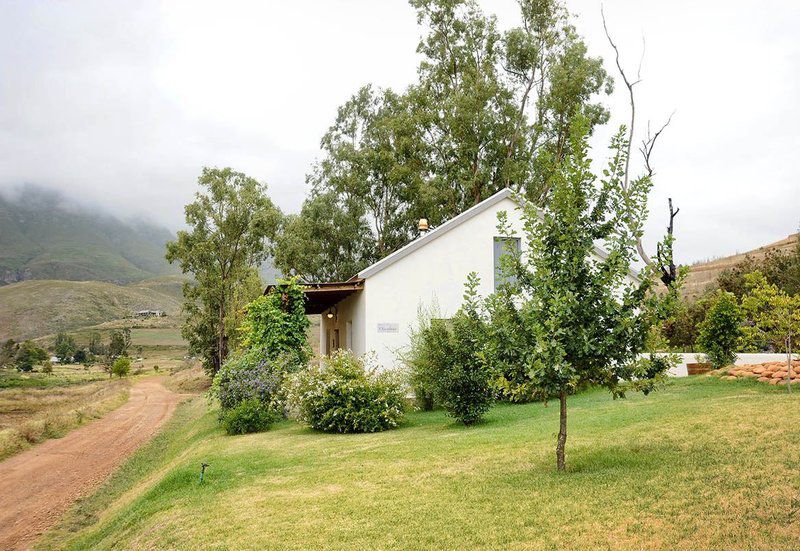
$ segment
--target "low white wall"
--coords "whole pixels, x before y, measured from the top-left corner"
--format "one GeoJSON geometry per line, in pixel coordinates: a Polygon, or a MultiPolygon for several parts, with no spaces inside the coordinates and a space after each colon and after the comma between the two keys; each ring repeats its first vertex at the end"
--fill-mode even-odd
{"type": "MultiPolygon", "coordinates": [[[[779,361],[785,362],[787,358],[786,353],[739,353],[734,365],[742,365],[755,364],[779,361]]],[[[688,376],[687,363],[703,363],[703,356],[701,353],[682,353],[677,355],[681,358],[681,362],[669,371],[668,375],[674,377],[683,377],[688,376]]],[[[794,354],[792,359],[798,359],[798,355],[794,354]]]]}

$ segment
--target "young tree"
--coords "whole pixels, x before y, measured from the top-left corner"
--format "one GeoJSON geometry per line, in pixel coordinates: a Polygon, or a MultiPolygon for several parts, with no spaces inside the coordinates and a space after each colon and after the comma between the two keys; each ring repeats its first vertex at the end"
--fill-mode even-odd
{"type": "Polygon", "coordinates": [[[198,182],[203,191],[196,194],[195,201],[185,207],[186,222],[190,229],[178,232],[178,240],[167,244],[167,261],[179,263],[183,272],[192,274],[193,281],[183,285],[184,307],[187,318],[182,330],[192,352],[202,357],[206,370],[213,374],[218,370],[228,354],[228,327],[226,322],[237,287],[247,271],[257,266],[269,255],[269,242],[275,235],[281,215],[266,194],[266,186],[243,174],[229,169],[204,168],[198,182]]]}
{"type": "Polygon", "coordinates": [[[114,362],[111,367],[110,373],[117,376],[121,378],[128,375],[130,371],[131,363],[130,359],[126,357],[118,357],[114,362]]]}
{"type": "Polygon", "coordinates": [[[734,363],[737,357],[736,353],[742,333],[741,325],[743,321],[742,312],[735,296],[731,292],[719,291],[713,300],[705,318],[698,328],[699,332],[697,343],[715,369],[721,368],[734,363]]]}
{"type": "Polygon", "coordinates": [[[791,355],[794,341],[800,333],[800,295],[790,295],[779,289],[776,285],[768,283],[765,276],[761,272],[757,271],[745,276],[747,292],[742,298],[742,308],[748,321],[744,329],[744,341],[752,347],[759,346],[787,352],[787,383],[791,384],[792,370],[791,355]]]}
{"type": "MultiPolygon", "coordinates": [[[[504,268],[511,279],[504,292],[516,293],[517,318],[530,338],[525,341],[519,354],[539,395],[558,397],[560,405],[560,425],[556,450],[557,468],[564,471],[567,433],[567,395],[589,384],[605,387],[616,396],[623,396],[627,389],[636,388],[649,392],[657,379],[670,365],[654,356],[642,357],[652,328],[658,321],[663,300],[651,292],[652,272],[646,272],[637,279],[631,278],[631,267],[646,216],[646,200],[651,185],[648,177],[638,178],[624,191],[622,182],[627,144],[623,127],[612,142],[613,157],[599,184],[591,172],[587,149],[588,124],[582,116],[573,122],[570,139],[570,151],[549,183],[550,199],[544,211],[529,203],[522,203],[527,249],[524,253],[510,252],[504,268]],[[608,254],[603,258],[596,258],[596,242],[601,242],[608,254]]],[[[514,235],[501,215],[501,229],[508,238],[514,235]]]]}
{"type": "Polygon", "coordinates": [[[74,337],[64,332],[59,332],[55,338],[54,347],[55,356],[58,358],[59,362],[63,364],[68,363],[72,360],[77,350],[77,347],[75,343],[74,337]]]}

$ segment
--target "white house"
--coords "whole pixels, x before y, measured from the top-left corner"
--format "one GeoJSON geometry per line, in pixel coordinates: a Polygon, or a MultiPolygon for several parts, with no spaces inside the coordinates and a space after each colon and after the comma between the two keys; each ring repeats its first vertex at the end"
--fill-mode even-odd
{"type": "MultiPolygon", "coordinates": [[[[438,227],[422,235],[402,248],[363,270],[349,281],[314,284],[306,289],[306,313],[321,314],[320,353],[327,354],[338,348],[348,348],[358,355],[374,351],[380,365],[385,368],[396,367],[400,362],[398,352],[408,345],[411,330],[418,324],[418,310],[436,305],[440,316],[446,318],[452,316],[461,306],[465,283],[468,273],[475,271],[480,277],[479,295],[486,296],[494,292],[499,259],[505,245],[497,229],[499,212],[505,211],[514,234],[521,236],[523,227],[521,212],[509,189],[504,189],[438,227]]],[[[605,252],[598,248],[595,253],[602,258],[605,252]]],[[[525,245],[515,238],[519,248],[525,245]]]]}

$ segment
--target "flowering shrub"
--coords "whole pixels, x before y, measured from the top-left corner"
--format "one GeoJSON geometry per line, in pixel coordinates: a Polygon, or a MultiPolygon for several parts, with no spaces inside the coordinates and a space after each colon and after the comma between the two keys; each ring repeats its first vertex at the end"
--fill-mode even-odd
{"type": "Polygon", "coordinates": [[[282,391],[284,372],[280,358],[274,361],[267,360],[259,350],[246,350],[230,358],[216,374],[209,394],[218,400],[221,406],[220,421],[229,434],[239,434],[261,430],[265,430],[272,421],[283,414],[284,397],[282,391]]]}
{"type": "Polygon", "coordinates": [[[256,399],[262,402],[271,403],[277,398],[281,387],[282,375],[273,363],[262,357],[258,351],[247,350],[228,360],[216,375],[212,387],[212,393],[219,401],[222,409],[232,409],[246,399],[256,399]]]}
{"type": "Polygon", "coordinates": [[[362,361],[348,351],[340,350],[323,359],[319,365],[311,366],[293,376],[289,391],[289,400],[301,421],[318,430],[341,433],[376,432],[397,427],[403,419],[405,404],[403,388],[393,372],[378,373],[373,369],[367,369],[362,361]]]}

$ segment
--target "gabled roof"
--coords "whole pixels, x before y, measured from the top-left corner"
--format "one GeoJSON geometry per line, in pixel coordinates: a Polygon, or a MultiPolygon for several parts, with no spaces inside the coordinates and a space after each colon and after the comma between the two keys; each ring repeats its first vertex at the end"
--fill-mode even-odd
{"type": "MultiPolygon", "coordinates": [[[[504,188],[498,192],[413,241],[389,255],[364,269],[351,279],[362,280],[376,274],[446,233],[507,198],[515,200],[514,192],[509,188],[504,188]]],[[[608,256],[608,252],[595,244],[595,254],[604,261],[608,256]]],[[[631,267],[630,274],[635,279],[640,280],[640,274],[631,267]]]]}
{"type": "Polygon", "coordinates": [[[443,224],[432,230],[358,273],[357,277],[362,279],[374,275],[449,231],[455,228],[498,203],[507,198],[513,198],[513,193],[511,189],[505,188],[456,216],[443,224]]]}

